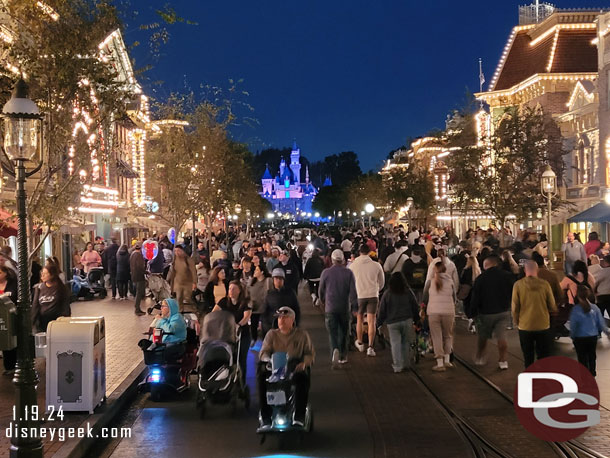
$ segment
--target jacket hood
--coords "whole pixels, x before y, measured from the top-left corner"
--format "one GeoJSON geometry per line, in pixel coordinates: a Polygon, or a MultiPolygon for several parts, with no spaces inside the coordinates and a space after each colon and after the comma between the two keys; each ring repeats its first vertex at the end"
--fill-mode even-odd
{"type": "Polygon", "coordinates": [[[169,299],[165,299],[165,300],[169,306],[170,312],[170,317],[179,314],[179,308],[178,304],[176,300],[172,298],[167,298],[169,299]]]}

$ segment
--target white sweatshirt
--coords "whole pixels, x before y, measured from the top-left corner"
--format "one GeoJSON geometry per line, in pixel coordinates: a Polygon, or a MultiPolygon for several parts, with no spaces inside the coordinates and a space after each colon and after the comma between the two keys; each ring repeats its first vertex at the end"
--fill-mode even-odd
{"type": "Polygon", "coordinates": [[[380,290],[384,287],[385,281],[383,269],[379,263],[374,261],[367,255],[362,255],[362,254],[354,260],[349,267],[349,268],[354,274],[356,282],[356,288],[358,299],[373,298],[378,298],[380,290]]]}

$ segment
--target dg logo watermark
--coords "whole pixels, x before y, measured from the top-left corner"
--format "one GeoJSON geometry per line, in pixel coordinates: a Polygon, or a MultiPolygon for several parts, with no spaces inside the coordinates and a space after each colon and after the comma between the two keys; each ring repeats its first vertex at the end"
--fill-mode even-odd
{"type": "Polygon", "coordinates": [[[583,434],[588,427],[596,425],[600,423],[599,400],[599,390],[595,379],[585,367],[573,359],[559,356],[545,358],[537,361],[519,375],[514,396],[514,405],[517,416],[524,427],[531,433],[542,440],[560,442],[571,440],[583,434]]]}

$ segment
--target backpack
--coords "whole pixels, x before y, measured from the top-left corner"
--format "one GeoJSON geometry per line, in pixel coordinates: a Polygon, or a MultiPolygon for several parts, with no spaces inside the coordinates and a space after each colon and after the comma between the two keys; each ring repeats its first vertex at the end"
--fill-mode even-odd
{"type": "MultiPolygon", "coordinates": [[[[590,302],[595,303],[595,297],[592,288],[586,280],[583,282],[579,282],[575,277],[571,275],[567,275],[567,279],[568,278],[577,285],[582,285],[586,286],[589,291],[589,298],[588,298],[590,302]]],[[[572,294],[569,287],[565,292],[563,301],[563,305],[574,305],[576,302],[576,298],[572,294]]]]}

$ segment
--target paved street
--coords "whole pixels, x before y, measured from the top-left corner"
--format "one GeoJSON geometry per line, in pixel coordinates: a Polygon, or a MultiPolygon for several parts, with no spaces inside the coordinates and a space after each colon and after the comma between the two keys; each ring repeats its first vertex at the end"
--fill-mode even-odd
{"type": "MultiPolygon", "coordinates": [[[[308,295],[300,294],[304,312],[303,324],[311,334],[317,351],[317,360],[312,376],[311,400],[315,413],[315,431],[305,437],[303,443],[289,443],[285,449],[280,449],[272,436],[261,446],[255,433],[257,419],[255,398],[250,412],[246,412],[239,406],[235,415],[226,406],[213,406],[205,420],[199,420],[194,403],[194,389],[166,402],[155,403],[142,394],[117,426],[132,426],[132,439],[102,443],[91,456],[105,457],[130,457],[143,455],[193,456],[204,451],[215,457],[275,456],[280,451],[301,456],[332,457],[404,457],[471,456],[472,449],[450,423],[446,414],[411,372],[392,374],[389,349],[378,351],[377,358],[368,358],[363,354],[352,352],[347,367],[337,371],[330,370],[327,339],[321,314],[312,307],[308,295]]],[[[426,385],[432,388],[443,402],[465,418],[495,444],[516,456],[556,457],[549,445],[528,434],[517,421],[512,406],[463,367],[440,374],[431,372],[432,358],[426,358],[415,369],[426,385]]],[[[511,364],[515,371],[498,373],[489,366],[489,373],[503,379],[506,386],[514,386],[518,365],[516,358],[511,364]]],[[[250,352],[248,381],[254,394],[254,352],[250,352]]],[[[472,338],[464,334],[457,343],[466,349],[472,338]]]]}
{"type": "MultiPolygon", "coordinates": [[[[122,302],[108,299],[84,302],[80,301],[72,304],[72,316],[104,316],[106,324],[106,358],[107,396],[111,395],[143,359],[137,346],[137,342],[141,337],[141,333],[147,330],[151,318],[147,316],[137,317],[133,312],[133,300],[122,302]]],[[[15,390],[10,378],[0,376],[0,430],[4,432],[10,421],[15,397],[15,390]]],[[[45,394],[45,361],[42,357],[35,360],[40,382],[37,388],[37,396],[40,409],[46,409],[45,394]]],[[[63,422],[54,422],[53,426],[75,427],[79,425],[88,417],[88,413],[67,413],[63,422]]],[[[0,438],[0,457],[8,456],[10,441],[3,432],[0,438]]],[[[57,441],[53,442],[47,440],[44,445],[45,449],[45,456],[50,456],[59,449],[62,443],[57,441]]]]}

